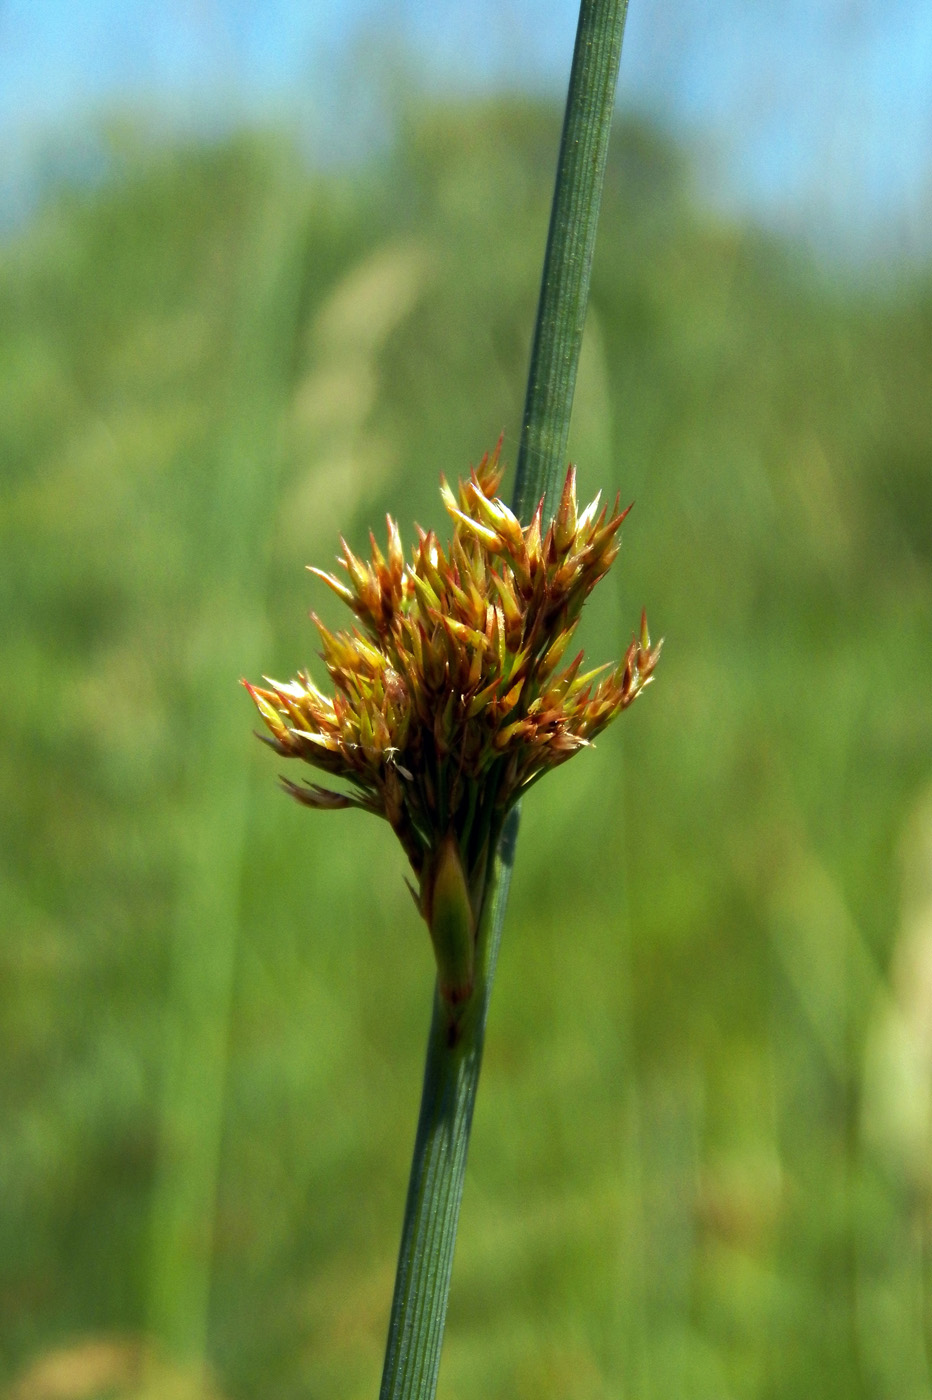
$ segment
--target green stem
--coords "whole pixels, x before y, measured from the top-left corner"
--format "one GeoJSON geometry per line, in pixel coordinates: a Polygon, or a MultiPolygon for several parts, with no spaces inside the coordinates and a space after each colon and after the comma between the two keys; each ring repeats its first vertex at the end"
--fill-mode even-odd
{"type": "Polygon", "coordinates": [[[477,937],[476,984],[463,1018],[451,1024],[450,1012],[435,990],[423,1091],[406,1206],[380,1400],[396,1400],[400,1397],[432,1397],[435,1393],[470,1129],[483,1047],[485,1025],[511,875],[518,821],[516,809],[507,818],[488,880],[477,937]]]}
{"type": "MultiPolygon", "coordinates": [[[[477,937],[476,984],[469,1002],[452,1033],[449,1013],[436,992],[380,1395],[380,1400],[434,1400],[471,1123],[498,947],[503,923],[519,822],[519,809],[514,807],[506,822],[488,873],[477,937]]],[[[553,513],[563,471],[612,117],[627,0],[582,0],[535,328],[513,504],[516,513],[525,521],[542,495],[553,513]]]]}
{"type": "Polygon", "coordinates": [[[543,495],[546,499],[545,519],[555,511],[566,467],[565,458],[584,325],[627,6],[627,0],[582,0],[558,163],[526,395],[513,502],[514,513],[525,519],[543,495]]]}

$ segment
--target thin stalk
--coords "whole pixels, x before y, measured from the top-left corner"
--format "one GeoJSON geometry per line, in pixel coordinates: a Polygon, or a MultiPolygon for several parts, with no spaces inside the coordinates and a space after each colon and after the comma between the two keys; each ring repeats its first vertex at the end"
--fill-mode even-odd
{"type": "Polygon", "coordinates": [[[602,193],[627,5],[627,0],[582,0],[565,114],[531,357],[513,500],[514,512],[523,520],[545,496],[545,520],[555,509],[566,466],[565,456],[588,301],[590,278],[602,193]]]}
{"type": "Polygon", "coordinates": [[[191,608],[199,607],[198,644],[191,674],[192,692],[201,699],[188,720],[188,761],[193,788],[186,817],[186,843],[180,873],[166,1014],[159,1152],[153,1193],[148,1328],[162,1350],[194,1367],[202,1367],[206,1357],[213,1246],[231,1013],[239,923],[239,896],[250,809],[249,777],[236,758],[241,746],[241,720],[233,678],[241,667],[259,669],[265,625],[255,598],[276,493],[270,489],[269,455],[278,468],[277,429],[290,387],[289,359],[298,319],[303,271],[304,210],[292,163],[282,154],[256,195],[255,223],[249,228],[231,340],[228,376],[222,395],[214,474],[204,501],[196,569],[190,579],[191,608]],[[230,676],[229,693],[220,702],[215,694],[217,676],[230,676]]]}
{"type": "MultiPolygon", "coordinates": [[[[487,1017],[520,817],[516,806],[507,819],[488,872],[477,936],[475,989],[452,1035],[448,1011],[435,991],[420,1112],[407,1197],[380,1400],[434,1400],[468,1146],[487,1017]]],[[[525,404],[513,504],[516,514],[525,521],[543,495],[552,514],[562,474],[589,290],[590,275],[612,119],[627,0],[582,0],[561,142],[525,404]]]]}
{"type": "Polygon", "coordinates": [[[516,808],[506,821],[489,874],[477,936],[476,984],[467,1009],[451,1033],[450,1013],[435,990],[421,1104],[408,1191],[380,1400],[401,1397],[431,1397],[435,1394],[470,1130],[483,1048],[485,1026],[511,876],[518,823],[516,808]]]}

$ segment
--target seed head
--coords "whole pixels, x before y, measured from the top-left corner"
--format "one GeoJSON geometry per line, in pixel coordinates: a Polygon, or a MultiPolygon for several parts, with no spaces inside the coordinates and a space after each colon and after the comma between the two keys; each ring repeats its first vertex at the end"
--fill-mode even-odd
{"type": "MultiPolygon", "coordinates": [[[[385,817],[395,829],[420,884],[419,905],[439,944],[452,941],[436,928],[435,906],[443,909],[444,928],[460,927],[450,911],[460,872],[470,902],[459,924],[474,930],[489,852],[508,810],[537,779],[590,743],[650,682],[661,648],[651,646],[645,617],[619,665],[582,673],[583,652],[563,665],[584,601],[616,557],[624,511],[600,509],[598,496],[581,514],[577,509],[575,469],[570,466],[555,519],[544,526],[542,501],[526,528],[495,494],[503,474],[498,445],[454,492],[442,478],[440,491],[454,528],[447,548],[422,529],[406,564],[397,527],[389,517],[386,555],[371,535],[371,559],[361,561],[342,540],[342,578],[312,569],[355,613],[358,626],[334,634],[313,614],[334,694],[325,694],[304,671],[289,683],[246,684],[267,729],[266,741],[283,757],[302,759],[320,772],[345,781],[346,791],[285,781],[285,788],[303,804],[322,809],[357,806],[385,817]]],[[[460,953],[454,981],[460,993],[468,980],[460,953]]]]}

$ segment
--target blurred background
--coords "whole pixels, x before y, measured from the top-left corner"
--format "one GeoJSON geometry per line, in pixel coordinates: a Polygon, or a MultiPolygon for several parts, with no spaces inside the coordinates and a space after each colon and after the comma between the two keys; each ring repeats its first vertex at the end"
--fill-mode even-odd
{"type": "MultiPolygon", "coordinates": [[[[284,798],[238,679],[319,667],[308,608],[342,620],[304,564],[331,565],[341,531],[360,550],[385,513],[445,530],[437,476],[463,473],[500,435],[513,463],[576,12],[571,0],[148,3],[0,3],[0,803],[0,1394],[15,1400],[291,1400],[377,1393],[428,1023],[433,964],[390,829],[360,813],[312,814],[284,798]]],[[[470,1156],[439,1394],[447,1400],[929,1399],[932,1260],[932,9],[923,1],[632,0],[571,444],[585,500],[601,489],[634,502],[620,559],[590,606],[583,633],[594,662],[620,656],[644,606],[666,645],[656,683],[617,726],[527,799],[470,1156]]]]}

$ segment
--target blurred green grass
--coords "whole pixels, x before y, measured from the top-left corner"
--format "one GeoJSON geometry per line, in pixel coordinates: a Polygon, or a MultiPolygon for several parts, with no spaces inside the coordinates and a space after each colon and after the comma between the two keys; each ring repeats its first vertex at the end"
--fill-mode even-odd
{"type": "MultiPolygon", "coordinates": [[[[332,560],[341,530],[357,548],[385,514],[443,527],[436,477],[460,473],[505,431],[505,457],[514,458],[559,121],[536,104],[494,102],[413,109],[396,148],[377,169],[314,174],[274,135],[137,155],[97,191],[62,190],[0,254],[0,646],[2,650],[0,1118],[0,1382],[16,1397],[129,1395],[127,1377],[54,1391],[35,1368],[55,1348],[154,1330],[182,1353],[205,1347],[222,1394],[235,1399],[373,1395],[379,1374],[427,1028],[432,962],[390,831],[358,813],[309,814],[281,797],[236,678],[316,664],[307,607],[340,617],[302,567],[332,560]]],[[[643,605],[666,647],[656,686],[597,746],[532,793],[525,812],[471,1152],[440,1388],[449,1398],[929,1397],[930,1112],[932,1108],[932,277],[892,278],[882,294],[696,205],[687,158],[647,125],[626,121],[613,143],[571,446],[586,499],[600,488],[635,501],[621,557],[584,625],[596,661],[620,655],[643,605]]]]}

